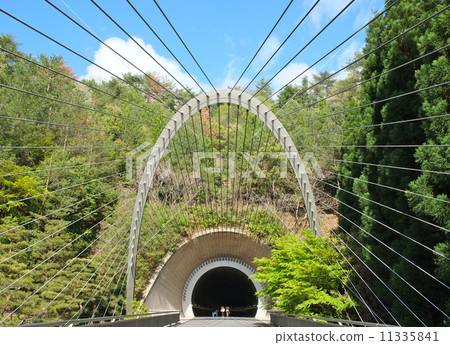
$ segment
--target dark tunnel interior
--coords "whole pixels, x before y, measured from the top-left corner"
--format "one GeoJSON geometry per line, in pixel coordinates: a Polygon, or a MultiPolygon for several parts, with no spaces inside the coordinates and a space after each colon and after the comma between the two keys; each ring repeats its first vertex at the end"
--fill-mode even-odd
{"type": "Polygon", "coordinates": [[[257,310],[257,305],[258,301],[255,295],[256,290],[254,285],[247,275],[237,269],[229,267],[218,267],[207,272],[198,280],[193,290],[192,299],[193,311],[195,316],[211,316],[213,310],[220,309],[221,306],[228,306],[230,309],[230,316],[234,316],[255,317],[257,310]]]}

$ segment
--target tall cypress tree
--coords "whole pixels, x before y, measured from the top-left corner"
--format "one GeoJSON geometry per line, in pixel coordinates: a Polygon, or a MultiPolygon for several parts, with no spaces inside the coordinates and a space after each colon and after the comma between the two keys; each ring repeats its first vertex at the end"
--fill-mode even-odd
{"type": "MultiPolygon", "coordinates": [[[[422,102],[419,112],[420,117],[425,118],[422,122],[426,137],[426,141],[415,151],[415,158],[421,169],[450,173],[450,148],[442,145],[450,145],[450,121],[446,115],[450,113],[449,100],[449,86],[434,88],[421,93],[422,102]],[[432,147],[425,145],[437,145],[432,147]]],[[[422,172],[419,177],[410,183],[409,190],[417,194],[407,193],[408,201],[414,215],[446,229],[450,229],[450,209],[448,205],[449,200],[450,182],[448,175],[426,172],[422,172]],[[426,195],[443,201],[435,200],[418,196],[416,194],[426,195]]],[[[416,88],[420,89],[446,82],[450,80],[450,72],[449,49],[444,49],[423,59],[421,67],[416,71],[416,88]]],[[[447,10],[444,14],[434,17],[427,26],[418,41],[418,48],[421,56],[434,51],[450,43],[450,14],[447,10]]],[[[450,257],[450,239],[449,232],[430,226],[422,226],[420,230],[421,237],[426,238],[428,244],[441,254],[450,257]]],[[[428,253],[427,258],[429,265],[429,271],[446,284],[450,286],[450,262],[441,256],[428,253]]],[[[435,301],[446,313],[450,315],[450,298],[447,290],[438,285],[434,287],[424,286],[427,290],[432,288],[435,301]]],[[[431,1],[425,8],[428,14],[443,8],[444,4],[438,1],[431,1]]],[[[434,313],[437,321],[441,320],[443,315],[434,313]]]]}
{"type": "MultiPolygon", "coordinates": [[[[347,114],[346,127],[377,125],[363,130],[347,131],[343,145],[365,145],[372,148],[354,148],[343,152],[343,160],[364,162],[372,165],[341,164],[341,173],[360,180],[341,179],[342,188],[365,198],[354,197],[342,191],[338,195],[340,200],[359,210],[363,216],[343,205],[339,206],[342,213],[341,226],[351,231],[366,248],[350,240],[365,262],[384,283],[377,279],[371,273],[360,268],[366,280],[372,282],[378,296],[402,325],[421,325],[420,318],[426,325],[440,325],[444,318],[431,303],[442,307],[443,301],[430,291],[439,292],[442,286],[433,282],[414,265],[420,266],[427,271],[434,271],[433,254],[405,237],[432,247],[442,240],[442,235],[433,229],[426,228],[425,224],[410,217],[412,201],[403,193],[379,186],[383,185],[405,190],[414,187],[422,177],[416,171],[390,168],[394,166],[415,169],[420,169],[428,161],[420,149],[416,153],[414,147],[403,147],[407,145],[421,145],[427,142],[427,136],[432,135],[423,121],[409,121],[426,115],[424,95],[418,93],[385,101],[385,99],[406,94],[417,89],[436,84],[437,80],[421,77],[422,67],[433,62],[421,59],[363,84],[361,94],[362,104],[377,103],[364,108],[359,115],[347,114]],[[408,259],[412,264],[402,258],[368,235],[364,231],[372,235],[408,259]],[[413,290],[417,290],[430,299],[430,303],[413,290]],[[406,236],[400,236],[390,229],[395,229],[406,236]]],[[[427,22],[374,52],[365,59],[362,79],[368,79],[418,57],[432,48],[429,43],[424,50],[424,35],[433,36],[433,25],[427,22]]],[[[365,53],[371,51],[437,11],[442,5],[442,1],[400,1],[384,16],[368,28],[365,53]]],[[[448,16],[444,13],[435,21],[444,20],[448,24],[448,16]]],[[[436,170],[443,171],[442,167],[436,166],[436,170]]],[[[444,92],[437,87],[436,92],[444,92]]],[[[381,314],[387,315],[380,309],[381,314]]]]}

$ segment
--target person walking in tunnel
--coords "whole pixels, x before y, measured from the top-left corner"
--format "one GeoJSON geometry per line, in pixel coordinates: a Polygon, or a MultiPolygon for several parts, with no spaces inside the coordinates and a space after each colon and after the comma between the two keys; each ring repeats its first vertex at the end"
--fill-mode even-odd
{"type": "Polygon", "coordinates": [[[230,313],[230,309],[227,305],[226,307],[226,317],[229,317],[230,313]]]}
{"type": "Polygon", "coordinates": [[[225,307],[223,306],[221,306],[220,310],[222,318],[223,317],[225,316],[225,307]]]}

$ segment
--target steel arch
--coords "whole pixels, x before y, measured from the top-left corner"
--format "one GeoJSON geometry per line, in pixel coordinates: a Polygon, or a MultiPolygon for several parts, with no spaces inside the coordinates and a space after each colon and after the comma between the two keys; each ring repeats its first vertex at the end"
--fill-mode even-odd
{"type": "Polygon", "coordinates": [[[309,225],[316,236],[320,236],[320,228],[317,210],[312,191],[305,168],[302,162],[295,145],[285,128],[273,113],[262,103],[247,93],[242,93],[238,90],[222,89],[201,94],[192,99],[179,109],[165,127],[153,148],[140,181],[131,223],[127,275],[127,314],[131,314],[131,305],[134,295],[135,273],[139,236],[144,207],[149,191],[152,187],[153,179],[157,167],[169,144],[179,129],[196,113],[207,106],[225,103],[238,105],[245,108],[256,116],[268,127],[280,144],[287,155],[296,177],[304,200],[309,225]]]}

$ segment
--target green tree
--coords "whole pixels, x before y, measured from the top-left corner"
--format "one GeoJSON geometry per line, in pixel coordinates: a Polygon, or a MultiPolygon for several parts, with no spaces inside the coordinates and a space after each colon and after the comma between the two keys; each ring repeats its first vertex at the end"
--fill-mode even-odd
{"type": "Polygon", "coordinates": [[[312,99],[311,95],[305,91],[308,87],[308,78],[304,77],[301,81],[301,86],[293,85],[288,85],[278,94],[277,103],[278,107],[282,107],[288,102],[296,102],[296,108],[302,107],[308,104],[312,99]]]}
{"type": "MultiPolygon", "coordinates": [[[[449,114],[450,108],[448,101],[448,87],[432,89],[421,93],[422,104],[419,110],[419,116],[427,120],[422,121],[427,141],[415,151],[415,158],[421,169],[450,173],[450,148],[445,146],[450,144],[450,122],[447,117],[439,117],[445,114],[449,114]],[[436,147],[429,147],[425,145],[436,145],[436,147]]],[[[417,194],[426,195],[439,200],[432,200],[409,193],[406,193],[410,207],[417,216],[450,230],[450,208],[448,207],[450,186],[450,180],[443,174],[435,174],[427,172],[422,172],[419,177],[409,184],[409,190],[417,194]]],[[[420,89],[445,82],[450,80],[450,64],[448,51],[443,50],[423,60],[423,64],[416,73],[416,88],[420,89]]],[[[433,18],[418,41],[419,54],[423,55],[446,45],[450,42],[450,17],[444,15],[433,18]]],[[[434,249],[446,257],[450,257],[450,237],[448,233],[437,231],[431,227],[427,226],[420,230],[433,235],[433,240],[430,244],[435,245],[434,249]]],[[[450,262],[442,257],[435,254],[434,261],[435,266],[430,266],[438,278],[449,286],[450,282],[450,262]]],[[[445,302],[444,310],[450,315],[450,297],[445,298],[445,292],[440,300],[442,306],[445,302]]],[[[443,9],[444,5],[436,2],[431,2],[437,6],[433,10],[443,9]]]]}
{"type": "MultiPolygon", "coordinates": [[[[388,101],[383,100],[439,83],[439,80],[448,80],[448,62],[435,54],[427,60],[423,59],[373,79],[362,85],[361,104],[377,103],[372,106],[363,108],[359,114],[346,114],[345,128],[368,126],[364,128],[346,131],[343,144],[354,146],[342,151],[341,173],[358,179],[341,178],[342,189],[338,194],[340,201],[350,206],[340,205],[341,218],[340,225],[358,239],[364,247],[349,239],[361,259],[389,286],[393,294],[360,265],[359,269],[365,279],[373,282],[374,289],[401,325],[421,325],[421,323],[407,308],[419,314],[421,321],[428,325],[441,325],[445,317],[418,293],[412,290],[410,285],[429,298],[443,310],[446,291],[413,265],[417,265],[430,272],[436,271],[433,254],[416,243],[432,247],[443,241],[443,232],[406,216],[414,213],[410,206],[415,206],[418,217],[423,219],[425,213],[438,215],[431,201],[379,186],[384,185],[405,190],[410,188],[421,194],[442,196],[445,184],[432,191],[439,184],[423,174],[420,178],[417,169],[448,171],[448,151],[437,152],[421,146],[416,152],[414,146],[430,142],[437,143],[435,130],[426,128],[437,123],[413,120],[423,116],[433,116],[433,110],[445,115],[448,111],[445,88],[437,88],[429,93],[413,94],[388,101]],[[410,263],[391,251],[386,250],[386,244],[408,259],[410,263]],[[350,162],[367,162],[370,166],[358,165],[350,162]],[[387,166],[397,166],[412,170],[393,169],[387,166]],[[405,237],[397,235],[391,228],[401,232],[405,237]]],[[[448,15],[443,14],[435,18],[435,24],[425,23],[368,56],[364,61],[362,80],[368,79],[390,70],[434,49],[430,41],[435,40],[435,47],[442,47],[448,37],[448,15]]],[[[385,16],[370,25],[367,35],[365,53],[370,51],[444,7],[441,1],[398,2],[385,16]]],[[[448,119],[440,122],[440,130],[448,132],[448,119]]],[[[380,307],[380,315],[389,318],[380,307]]]]}
{"type": "Polygon", "coordinates": [[[257,83],[255,86],[258,93],[255,97],[261,101],[262,101],[266,100],[273,92],[273,88],[268,85],[264,85],[267,83],[265,79],[263,78],[261,78],[257,83]]]}
{"type": "Polygon", "coordinates": [[[327,97],[325,96],[329,95],[330,91],[333,87],[337,81],[333,78],[335,77],[330,77],[331,73],[327,71],[323,71],[318,74],[319,75],[314,75],[313,78],[313,84],[320,83],[312,88],[312,93],[318,98],[327,97]]]}
{"type": "Polygon", "coordinates": [[[331,239],[325,239],[315,236],[309,231],[304,230],[302,234],[302,241],[292,234],[276,239],[271,258],[257,258],[254,262],[258,265],[257,272],[253,275],[254,279],[267,285],[266,287],[258,292],[258,296],[266,297],[266,309],[275,308],[285,313],[323,316],[341,318],[354,306],[354,302],[346,295],[342,284],[346,282],[345,276],[349,273],[341,269],[342,259],[331,244],[331,239]]]}

